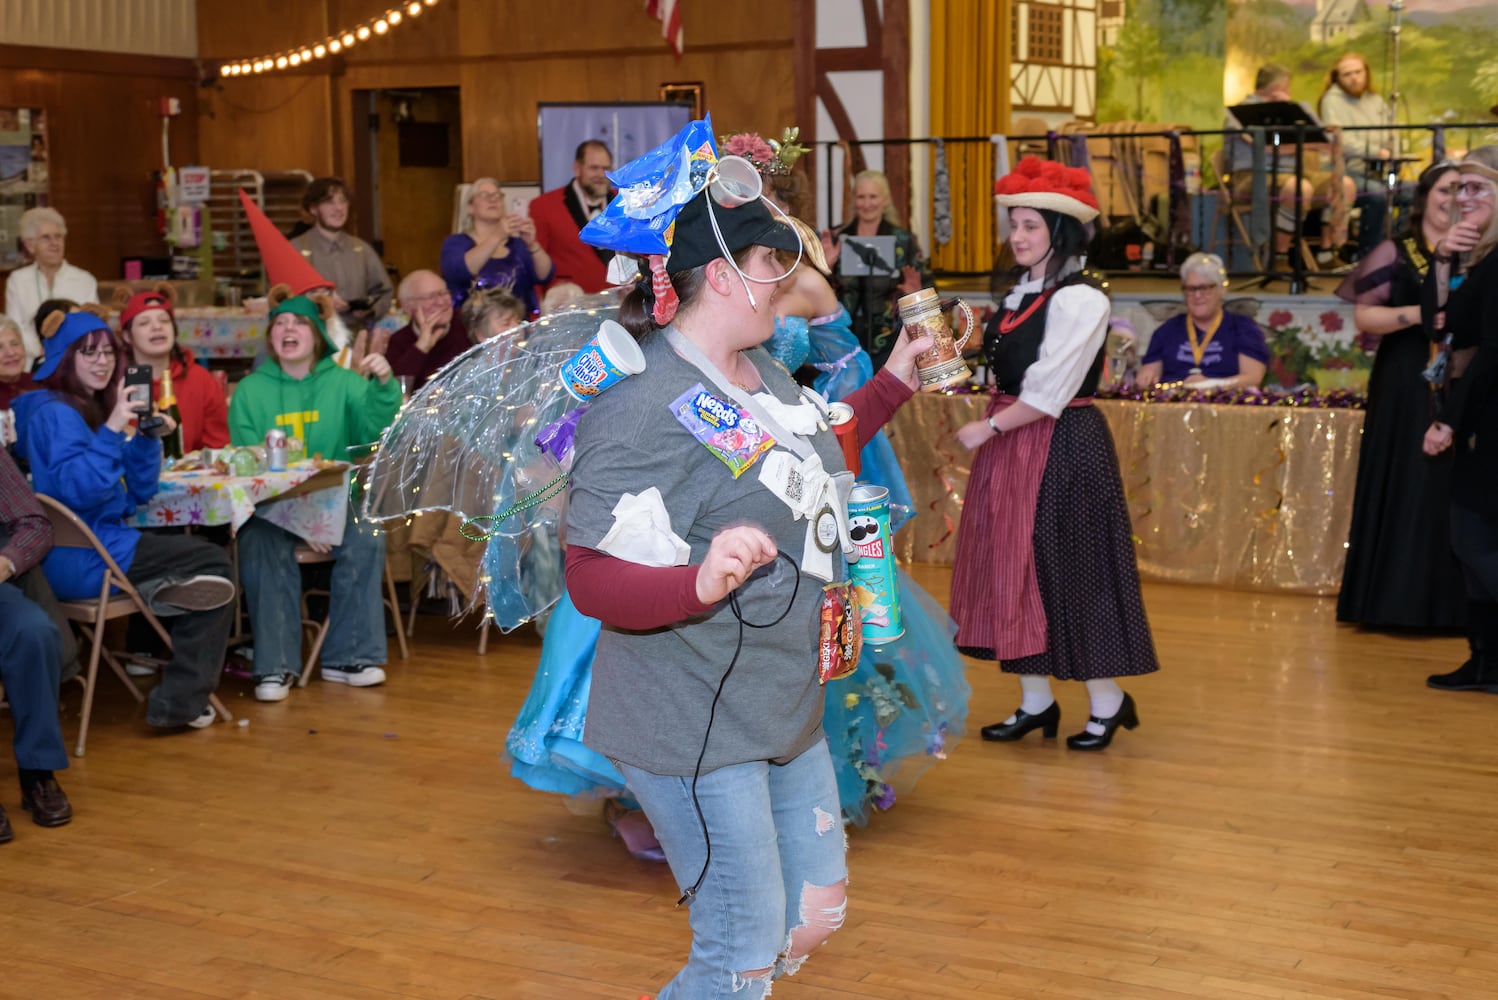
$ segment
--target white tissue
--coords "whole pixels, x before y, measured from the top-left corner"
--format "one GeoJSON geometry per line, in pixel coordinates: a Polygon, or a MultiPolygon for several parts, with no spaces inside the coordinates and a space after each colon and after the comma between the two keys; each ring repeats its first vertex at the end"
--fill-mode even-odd
{"type": "Polygon", "coordinates": [[[596,548],[614,557],[642,565],[659,567],[687,565],[690,559],[690,546],[672,531],[669,516],[658,488],[652,487],[639,494],[624,494],[613,509],[614,523],[596,548]]]}

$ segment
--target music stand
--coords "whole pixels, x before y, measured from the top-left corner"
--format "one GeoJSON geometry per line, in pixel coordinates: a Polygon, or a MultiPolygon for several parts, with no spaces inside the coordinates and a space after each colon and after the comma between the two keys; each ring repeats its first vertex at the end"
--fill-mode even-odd
{"type": "Polygon", "coordinates": [[[840,276],[845,280],[856,280],[859,285],[858,295],[850,319],[850,328],[861,344],[875,359],[875,365],[882,364],[883,358],[877,356],[874,348],[876,281],[879,285],[877,296],[881,299],[888,295],[892,284],[899,272],[895,265],[896,253],[896,238],[891,235],[878,235],[867,237],[846,235],[842,237],[838,263],[840,276]]]}
{"type": "Polygon", "coordinates": [[[839,259],[839,272],[842,277],[893,276],[897,273],[894,264],[896,240],[894,236],[876,236],[869,237],[844,236],[842,250],[839,259]]]}
{"type": "MultiPolygon", "coordinates": [[[[1299,238],[1304,216],[1299,180],[1304,177],[1304,144],[1308,142],[1323,144],[1331,141],[1316,116],[1301,103],[1292,101],[1266,101],[1241,104],[1228,109],[1243,128],[1261,127],[1269,137],[1274,153],[1270,165],[1271,200],[1278,200],[1278,183],[1279,149],[1283,137],[1288,136],[1295,146],[1295,174],[1297,181],[1294,198],[1292,240],[1299,238]]],[[[1307,288],[1305,264],[1301,254],[1294,252],[1292,242],[1290,294],[1302,294],[1307,288]]],[[[1260,287],[1274,280],[1276,272],[1267,272],[1260,287]]],[[[1271,217],[1271,231],[1275,228],[1271,217]]]]}

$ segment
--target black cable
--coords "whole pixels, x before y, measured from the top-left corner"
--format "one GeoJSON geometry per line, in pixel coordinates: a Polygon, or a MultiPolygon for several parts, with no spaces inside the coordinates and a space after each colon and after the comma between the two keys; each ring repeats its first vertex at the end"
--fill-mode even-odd
{"type": "Polygon", "coordinates": [[[691,795],[705,842],[706,853],[703,866],[696,881],[679,898],[676,905],[681,906],[693,899],[705,880],[711,861],[711,839],[697,793],[697,784],[705,756],[717,706],[727,682],[735,667],[743,646],[745,628],[764,629],[774,627],[784,620],[793,608],[799,589],[800,569],[785,552],[778,552],[776,557],[784,559],[791,565],[793,573],[793,587],[791,597],[784,610],[771,622],[760,624],[745,621],[739,604],[737,590],[730,592],[728,599],[729,606],[739,624],[735,650],[716,690],[692,780],[691,795]]]}

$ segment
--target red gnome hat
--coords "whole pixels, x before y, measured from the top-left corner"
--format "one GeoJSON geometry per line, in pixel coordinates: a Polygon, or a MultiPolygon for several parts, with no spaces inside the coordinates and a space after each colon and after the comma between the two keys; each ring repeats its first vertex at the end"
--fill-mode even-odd
{"type": "Polygon", "coordinates": [[[1091,175],[1084,169],[1064,166],[1054,161],[1044,161],[1034,156],[1026,156],[1019,161],[1011,173],[999,179],[994,186],[996,200],[1005,208],[1020,207],[1050,210],[1072,217],[1085,224],[1096,218],[1099,213],[1098,202],[1091,189],[1091,175]]]}
{"type": "Polygon", "coordinates": [[[284,284],[289,287],[292,295],[301,295],[317,289],[332,289],[335,285],[319,273],[275,226],[242,188],[238,193],[261,257],[268,287],[284,284]]]}

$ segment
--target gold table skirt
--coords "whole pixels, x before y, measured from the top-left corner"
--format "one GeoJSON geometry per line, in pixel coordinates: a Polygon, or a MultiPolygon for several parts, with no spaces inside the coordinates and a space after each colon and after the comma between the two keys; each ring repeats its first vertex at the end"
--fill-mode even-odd
{"type": "MultiPolygon", "coordinates": [[[[1141,576],[1147,580],[1324,595],[1338,593],[1344,563],[1364,414],[1360,410],[1105,401],[1098,402],[1114,438],[1134,533],[1141,576]]],[[[886,428],[909,484],[918,514],[896,536],[897,555],[902,561],[952,564],[971,456],[954,440],[957,427],[982,417],[988,397],[921,394],[908,402],[886,428]]]]}

